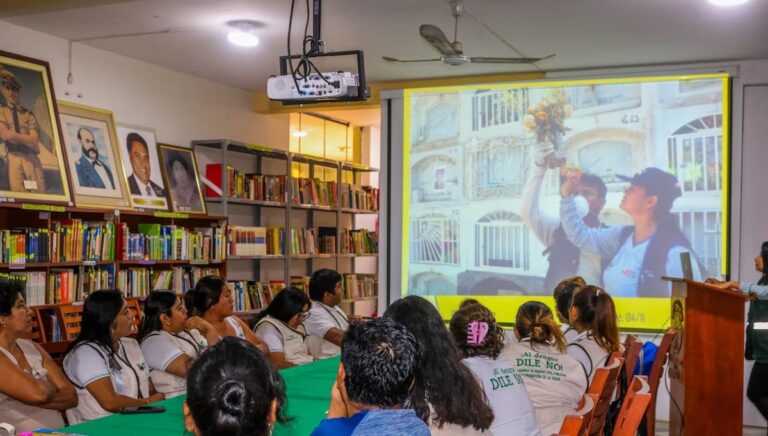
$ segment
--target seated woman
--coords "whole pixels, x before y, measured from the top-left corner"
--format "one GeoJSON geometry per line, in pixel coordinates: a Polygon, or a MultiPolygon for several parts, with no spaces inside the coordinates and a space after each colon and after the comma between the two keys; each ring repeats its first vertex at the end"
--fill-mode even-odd
{"type": "Polygon", "coordinates": [[[267,344],[269,350],[268,359],[279,369],[287,368],[312,362],[313,358],[309,353],[306,340],[307,334],[302,322],[309,314],[311,302],[305,293],[295,288],[288,288],[278,293],[268,307],[257,316],[256,321],[255,333],[267,344]]]}
{"type": "Polygon", "coordinates": [[[198,436],[231,435],[242,435],[265,436],[270,435],[275,422],[287,422],[284,412],[286,402],[285,389],[281,376],[265,356],[249,343],[235,337],[225,337],[220,342],[204,351],[192,365],[187,374],[187,396],[183,406],[183,411],[186,429],[198,436]]]}
{"type": "Polygon", "coordinates": [[[496,435],[541,435],[532,404],[521,376],[517,373],[514,363],[502,353],[505,337],[503,329],[497,325],[494,317],[490,310],[475,300],[469,299],[463,302],[450,321],[449,328],[458,346],[464,357],[462,361],[474,374],[483,387],[493,410],[495,416],[491,429],[496,435]]]}
{"type": "Polygon", "coordinates": [[[490,434],[485,431],[490,428],[494,418],[494,414],[486,399],[482,388],[469,369],[461,361],[461,356],[437,309],[425,299],[415,296],[409,296],[392,303],[383,315],[403,325],[418,340],[420,351],[419,360],[415,373],[415,381],[410,393],[410,406],[415,409],[418,416],[430,426],[430,430],[434,436],[490,434]]]}
{"type": "Polygon", "coordinates": [[[219,336],[215,329],[206,321],[198,317],[187,318],[187,312],[178,296],[174,292],[167,290],[156,290],[149,295],[144,306],[144,315],[138,336],[142,352],[149,367],[151,379],[157,391],[169,398],[186,393],[186,373],[191,362],[198,357],[203,349],[219,342],[219,336]]]}
{"type": "Polygon", "coordinates": [[[18,432],[26,432],[40,428],[59,428],[64,426],[64,422],[59,411],[77,406],[77,395],[73,387],[52,359],[41,347],[30,340],[24,338],[31,334],[33,326],[31,312],[24,302],[23,289],[18,283],[0,279],[0,372],[3,376],[0,386],[0,422],[11,424],[18,432]]]}
{"type": "Polygon", "coordinates": [[[132,322],[129,309],[120,291],[114,290],[103,290],[94,292],[85,300],[82,317],[81,332],[70,346],[63,364],[64,371],[77,390],[79,401],[78,407],[66,410],[70,425],[103,417],[127,407],[139,407],[165,398],[163,394],[155,392],[149,377],[149,370],[137,341],[128,337],[131,333],[132,322]]]}
{"type": "Polygon", "coordinates": [[[574,294],[569,316],[571,326],[579,333],[567,344],[567,353],[581,363],[591,384],[596,369],[607,365],[611,353],[620,350],[619,334],[617,323],[617,316],[612,298],[607,292],[596,286],[588,285],[578,290],[574,294]]]}
{"type": "Polygon", "coordinates": [[[569,325],[569,313],[572,301],[573,295],[577,290],[586,285],[585,281],[582,277],[576,276],[561,281],[555,288],[553,294],[556,307],[558,320],[560,324],[560,328],[564,335],[566,341],[569,341],[579,334],[575,329],[569,325]]]}
{"type": "Polygon", "coordinates": [[[185,296],[185,302],[190,315],[201,317],[215,328],[220,337],[235,336],[246,340],[266,354],[268,349],[262,340],[251,331],[245,322],[233,315],[234,311],[234,300],[231,289],[227,285],[224,279],[218,276],[212,275],[201,278],[193,289],[189,290],[185,296]]]}
{"type": "Polygon", "coordinates": [[[574,359],[565,353],[565,340],[560,328],[555,324],[551,310],[541,302],[531,301],[522,305],[517,313],[514,332],[518,341],[508,344],[502,353],[515,363],[517,372],[523,377],[526,389],[533,405],[538,423],[544,435],[557,434],[565,416],[577,410],[579,401],[588,388],[588,378],[582,366],[574,359]]]}

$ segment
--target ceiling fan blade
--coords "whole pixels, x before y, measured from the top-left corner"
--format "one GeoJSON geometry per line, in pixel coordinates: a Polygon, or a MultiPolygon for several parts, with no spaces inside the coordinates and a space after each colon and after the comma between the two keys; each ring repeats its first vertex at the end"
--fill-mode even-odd
{"type": "Polygon", "coordinates": [[[544,57],[540,57],[536,58],[532,57],[471,57],[471,63],[483,63],[490,64],[494,63],[507,64],[528,64],[538,62],[545,59],[548,59],[554,56],[555,54],[544,57]]]}
{"type": "Polygon", "coordinates": [[[436,26],[428,24],[424,24],[420,26],[420,35],[436,49],[440,53],[445,56],[450,56],[458,54],[442,31],[436,26]]]}
{"type": "Polygon", "coordinates": [[[383,56],[382,59],[389,62],[408,63],[429,62],[440,61],[441,59],[442,58],[426,59],[421,59],[403,60],[392,57],[387,56],[383,56]]]}

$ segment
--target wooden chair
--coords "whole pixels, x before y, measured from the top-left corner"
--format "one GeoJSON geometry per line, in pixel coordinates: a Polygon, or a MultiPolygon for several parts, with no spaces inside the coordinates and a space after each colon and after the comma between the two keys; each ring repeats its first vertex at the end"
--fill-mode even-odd
{"type": "Polygon", "coordinates": [[[617,418],[613,433],[613,436],[635,436],[642,420],[651,401],[650,387],[646,376],[635,376],[632,381],[624,398],[621,409],[617,418]]]}
{"type": "Polygon", "coordinates": [[[627,381],[632,380],[639,356],[643,345],[641,341],[637,340],[637,337],[633,335],[627,335],[624,342],[624,363],[626,378],[627,381]]]}
{"type": "Polygon", "coordinates": [[[143,315],[140,303],[138,298],[126,298],[126,303],[129,309],[131,316],[133,325],[132,326],[132,333],[137,333],[140,326],[143,315]]]}
{"type": "Polygon", "coordinates": [[[71,341],[75,339],[80,332],[82,319],[83,305],[63,305],[58,307],[59,322],[63,333],[63,336],[66,340],[71,341]]]}
{"type": "Polygon", "coordinates": [[[599,399],[595,407],[594,412],[589,427],[588,435],[602,435],[607,413],[609,409],[616,391],[620,373],[623,369],[623,365],[624,359],[621,352],[614,352],[610,357],[608,366],[595,369],[594,379],[588,389],[587,393],[597,395],[599,399]]]}
{"type": "Polygon", "coordinates": [[[667,362],[670,348],[677,332],[674,328],[670,328],[663,336],[658,350],[654,360],[648,381],[651,397],[650,403],[645,413],[644,427],[641,430],[641,434],[650,435],[655,435],[655,418],[657,393],[664,371],[664,367],[667,362]]]}
{"type": "Polygon", "coordinates": [[[32,317],[32,331],[27,339],[29,339],[41,344],[46,342],[46,340],[43,327],[42,326],[39,313],[36,309],[31,309],[32,317]]]}
{"type": "Polygon", "coordinates": [[[583,395],[579,405],[579,409],[572,414],[566,415],[557,436],[587,436],[595,406],[599,399],[597,395],[588,393],[583,395]]]}

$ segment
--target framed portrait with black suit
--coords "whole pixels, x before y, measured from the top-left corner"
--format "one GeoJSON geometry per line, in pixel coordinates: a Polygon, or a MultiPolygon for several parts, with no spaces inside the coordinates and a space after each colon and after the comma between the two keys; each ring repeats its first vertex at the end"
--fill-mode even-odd
{"type": "Polygon", "coordinates": [[[72,181],[72,188],[77,206],[117,209],[130,209],[131,205],[119,149],[113,117],[110,111],[67,102],[59,102],[60,117],[68,161],[68,166],[72,181]]]}
{"type": "Polygon", "coordinates": [[[62,145],[62,137],[49,65],[44,61],[0,51],[0,197],[18,201],[72,205],[72,200],[69,185],[65,151],[62,145]]]}
{"type": "Polygon", "coordinates": [[[193,149],[159,143],[158,147],[164,176],[168,189],[173,211],[194,214],[207,214],[206,207],[199,181],[198,170],[193,149]]]}
{"type": "Polygon", "coordinates": [[[142,209],[169,210],[167,190],[162,174],[154,131],[148,128],[123,125],[117,125],[117,132],[128,190],[133,207],[142,209]]]}

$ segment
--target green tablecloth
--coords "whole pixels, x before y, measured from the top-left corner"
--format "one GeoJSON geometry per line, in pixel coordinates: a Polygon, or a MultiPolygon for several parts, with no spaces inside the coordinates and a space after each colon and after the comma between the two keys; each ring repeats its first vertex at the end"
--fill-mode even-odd
{"type": "MultiPolygon", "coordinates": [[[[286,425],[277,425],[273,433],[276,436],[285,435],[308,436],[324,417],[329,405],[331,388],[335,379],[339,361],[338,357],[280,371],[286,383],[287,403],[287,415],[294,419],[286,425]]],[[[182,408],[184,396],[173,398],[156,404],[165,406],[167,412],[155,414],[115,415],[65,428],[66,432],[90,436],[107,435],[135,436],[168,435],[178,436],[184,432],[182,408]]]]}

